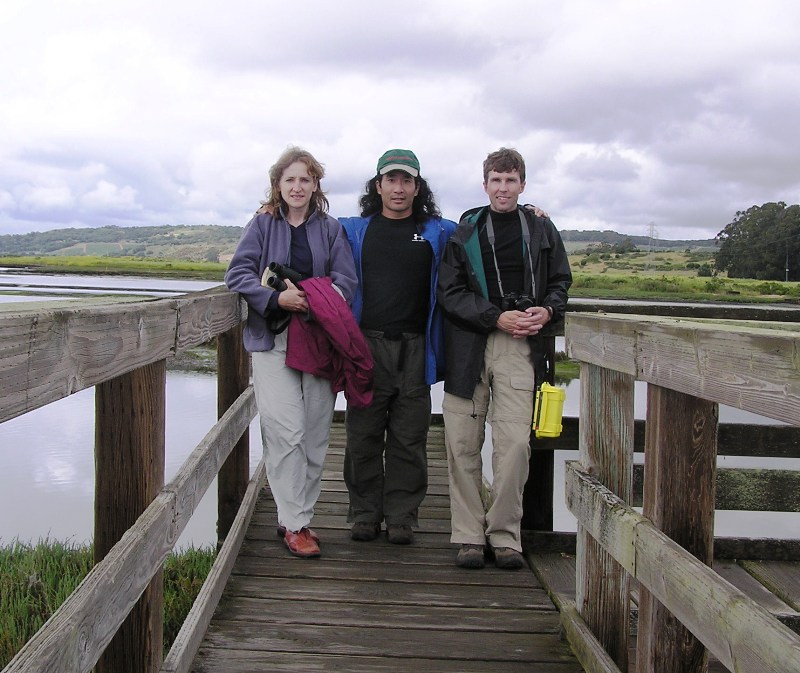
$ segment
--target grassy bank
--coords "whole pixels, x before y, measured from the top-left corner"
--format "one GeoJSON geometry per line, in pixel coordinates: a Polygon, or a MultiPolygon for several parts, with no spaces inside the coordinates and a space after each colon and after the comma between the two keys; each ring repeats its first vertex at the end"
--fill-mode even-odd
{"type": "MultiPolygon", "coordinates": [[[[730,279],[722,275],[706,277],[697,275],[697,271],[687,267],[698,263],[678,259],[681,253],[673,253],[674,261],[668,263],[656,257],[651,265],[641,253],[629,253],[631,259],[626,262],[626,255],[618,255],[612,260],[601,260],[602,263],[581,264],[584,258],[571,258],[574,280],[570,293],[572,297],[615,299],[670,301],[713,301],[755,303],[800,303],[800,283],[743,279],[730,279]]],[[[36,257],[0,257],[0,266],[34,269],[43,273],[101,274],[110,275],[150,275],[165,278],[176,277],[219,281],[223,278],[226,265],[222,263],[123,257],[77,256],[40,256],[36,257]]],[[[688,260],[691,253],[684,253],[688,260]]]]}
{"type": "Polygon", "coordinates": [[[31,257],[14,256],[0,258],[0,266],[12,268],[22,268],[35,270],[44,273],[90,274],[113,275],[151,275],[161,277],[173,277],[213,280],[222,280],[227,265],[222,263],[179,260],[170,260],[129,257],[83,256],[39,256],[31,257]]]}
{"type": "MultiPolygon", "coordinates": [[[[92,568],[93,551],[91,547],[73,545],[46,540],[33,545],[16,542],[0,547],[0,669],[5,666],[63,602],[92,568]]],[[[164,570],[164,641],[166,653],[174,640],[213,563],[215,552],[212,548],[190,549],[168,556],[164,570]]]]}

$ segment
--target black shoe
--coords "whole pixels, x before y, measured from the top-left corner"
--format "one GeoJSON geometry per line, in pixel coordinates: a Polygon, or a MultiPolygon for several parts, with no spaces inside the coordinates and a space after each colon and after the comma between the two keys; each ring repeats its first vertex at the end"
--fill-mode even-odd
{"type": "Polygon", "coordinates": [[[493,551],[495,559],[495,564],[497,568],[511,570],[521,569],[525,564],[524,558],[519,551],[506,547],[494,547],[493,551]]]}
{"type": "Polygon", "coordinates": [[[351,539],[357,541],[371,541],[376,539],[380,532],[381,528],[380,523],[360,521],[353,524],[351,531],[351,539]]]}
{"type": "Polygon", "coordinates": [[[484,545],[462,544],[460,549],[456,557],[456,565],[463,568],[476,569],[484,568],[485,563],[484,556],[484,545]]]}
{"type": "Polygon", "coordinates": [[[387,524],[387,537],[389,542],[393,544],[407,545],[412,543],[414,539],[414,534],[410,525],[401,525],[387,524]]]}

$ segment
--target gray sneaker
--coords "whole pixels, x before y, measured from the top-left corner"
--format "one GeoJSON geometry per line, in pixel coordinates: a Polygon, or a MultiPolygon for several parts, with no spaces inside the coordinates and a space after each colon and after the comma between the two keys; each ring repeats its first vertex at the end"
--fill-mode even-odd
{"type": "Polygon", "coordinates": [[[389,542],[393,544],[407,545],[412,543],[414,539],[414,534],[410,525],[403,525],[387,524],[387,537],[389,542]]]}
{"type": "Polygon", "coordinates": [[[484,545],[462,544],[456,558],[456,565],[463,568],[476,569],[484,568],[485,563],[484,556],[484,545]]]}
{"type": "Polygon", "coordinates": [[[523,556],[515,550],[507,547],[494,547],[493,551],[495,559],[495,564],[497,568],[511,570],[521,569],[525,564],[523,556]]]}
{"type": "Polygon", "coordinates": [[[370,541],[375,540],[380,532],[381,528],[380,523],[359,521],[353,524],[351,531],[351,539],[357,541],[370,541]]]}

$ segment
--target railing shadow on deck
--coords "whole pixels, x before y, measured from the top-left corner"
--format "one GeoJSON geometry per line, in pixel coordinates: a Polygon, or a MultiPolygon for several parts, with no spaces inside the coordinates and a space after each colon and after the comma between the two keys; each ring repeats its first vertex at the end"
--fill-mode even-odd
{"type": "MultiPolygon", "coordinates": [[[[97,664],[97,671],[164,673],[187,671],[231,568],[265,474],[261,463],[249,478],[248,426],[256,413],[253,391],[249,386],[249,358],[241,345],[241,326],[247,307],[234,295],[219,289],[168,299],[140,301],[93,300],[0,311],[1,422],[91,386],[96,386],[96,457],[98,468],[95,539],[97,565],[54,615],[2,672],[86,672],[97,664]],[[164,485],[164,391],[166,358],[216,338],[218,346],[219,419],[169,484],[164,485]],[[218,539],[221,545],[215,565],[170,653],[162,663],[161,621],[162,617],[161,566],[217,473],[219,493],[218,539]]],[[[591,475],[578,465],[570,467],[568,501],[581,522],[579,595],[598,595],[574,617],[592,623],[591,604],[616,605],[627,599],[627,578],[619,572],[616,584],[589,580],[606,561],[593,562],[585,550],[591,543],[587,535],[614,542],[612,549],[632,574],[647,566],[644,562],[653,545],[640,552],[636,546],[651,538],[633,534],[649,528],[594,479],[603,477],[592,456],[606,452],[616,460],[616,446],[631,450],[633,421],[624,402],[637,376],[666,388],[663,357],[653,363],[644,356],[669,347],[672,337],[667,327],[660,335],[656,323],[644,330],[652,339],[643,352],[644,339],[637,339],[631,353],[630,335],[644,319],[587,315],[570,315],[572,356],[583,361],[582,409],[593,410],[580,425],[581,461],[591,475]],[[612,433],[604,424],[611,419],[617,423],[612,433]]],[[[532,460],[546,456],[532,476],[534,494],[549,486],[543,509],[526,500],[526,510],[545,511],[544,530],[552,513],[552,450],[537,450],[532,460]]],[[[659,548],[680,555],[675,546],[656,531],[659,548]]],[[[796,378],[784,382],[796,410],[796,378]]],[[[631,469],[623,468],[624,480],[617,493],[627,493],[631,469]]],[[[780,392],[772,394],[772,418],[782,398],[780,392]]],[[[658,576],[651,584],[655,595],[662,598],[658,576]]],[[[795,340],[794,367],[782,374],[797,374],[797,348],[795,340]]],[[[646,587],[649,577],[641,572],[635,575],[646,587]]],[[[649,443],[658,447],[665,441],[655,435],[649,443]]],[[[591,304],[577,310],[592,311],[591,304]]]]}
{"type": "MultiPolygon", "coordinates": [[[[800,671],[800,637],[710,568],[713,554],[713,524],[717,485],[718,404],[726,404],[797,427],[800,423],[800,331],[797,324],[715,320],[656,318],[640,315],[605,315],[569,314],[566,323],[567,354],[581,363],[579,460],[566,464],[566,498],[568,507],[578,520],[575,604],[561,614],[575,652],[601,651],[591,670],[627,671],[630,592],[631,577],[640,585],[636,671],[705,671],[709,651],[730,671],[800,671]],[[642,515],[634,509],[634,439],[633,390],[636,379],[648,383],[642,515]]],[[[797,475],[782,474],[783,483],[795,492],[788,497],[788,511],[797,511],[797,475]]],[[[738,497],[728,493],[728,507],[738,497]]]]}

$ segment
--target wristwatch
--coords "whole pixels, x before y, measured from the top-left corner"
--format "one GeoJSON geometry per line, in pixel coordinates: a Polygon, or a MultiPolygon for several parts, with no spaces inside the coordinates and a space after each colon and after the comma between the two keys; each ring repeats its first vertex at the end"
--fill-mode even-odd
{"type": "Polygon", "coordinates": [[[554,313],[554,309],[552,308],[553,307],[548,305],[543,307],[549,312],[550,319],[552,320],[554,313]]]}

